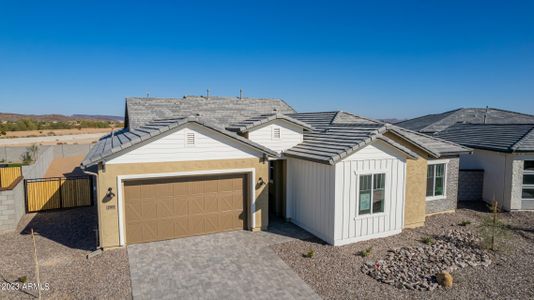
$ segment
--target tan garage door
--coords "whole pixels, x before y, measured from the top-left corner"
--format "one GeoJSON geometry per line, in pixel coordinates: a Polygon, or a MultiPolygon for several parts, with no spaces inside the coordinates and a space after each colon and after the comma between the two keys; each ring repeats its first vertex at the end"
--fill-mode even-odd
{"type": "Polygon", "coordinates": [[[155,241],[226,231],[244,229],[247,223],[246,212],[246,175],[234,175],[208,176],[181,178],[150,179],[124,182],[124,190],[126,238],[127,244],[155,241]]]}

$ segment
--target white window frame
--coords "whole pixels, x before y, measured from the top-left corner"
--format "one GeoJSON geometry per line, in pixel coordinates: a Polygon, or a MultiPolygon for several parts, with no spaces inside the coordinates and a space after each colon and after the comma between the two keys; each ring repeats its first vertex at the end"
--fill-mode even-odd
{"type": "Polygon", "coordinates": [[[281,127],[277,126],[273,126],[272,129],[272,139],[275,140],[280,140],[282,137],[282,132],[281,127]],[[275,133],[278,129],[279,136],[278,134],[278,138],[275,133]]]}
{"type": "MultiPolygon", "coordinates": [[[[523,189],[527,188],[530,189],[534,189],[534,184],[525,184],[523,180],[524,180],[522,175],[521,181],[522,179],[521,186],[521,200],[528,201],[534,201],[534,198],[523,198],[523,189]]],[[[534,171],[524,170],[525,161],[534,161],[534,160],[529,159],[525,159],[523,162],[523,175],[534,175],[534,171]]]]}
{"type": "MultiPolygon", "coordinates": [[[[427,169],[428,171],[428,166],[433,165],[445,164],[444,165],[444,191],[443,195],[435,196],[426,196],[426,192],[427,188],[426,183],[426,177],[425,180],[425,192],[426,200],[429,201],[438,200],[442,200],[447,198],[447,193],[448,173],[448,168],[449,160],[429,160],[427,164],[427,169]]],[[[434,172],[434,190],[435,188],[435,182],[436,178],[434,172]]],[[[434,167],[434,171],[435,173],[435,169],[434,167]]],[[[435,189],[433,192],[435,193],[435,189]]],[[[428,173],[427,176],[428,178],[428,173]]]]}
{"type": "Polygon", "coordinates": [[[382,170],[380,171],[376,171],[359,174],[357,174],[356,179],[356,208],[355,206],[356,212],[356,217],[355,219],[359,217],[378,216],[386,214],[387,208],[387,200],[388,192],[387,194],[388,180],[388,174],[386,170],[382,170]],[[361,214],[359,209],[360,205],[360,176],[368,176],[371,175],[371,197],[370,201],[371,213],[361,214]],[[380,174],[384,174],[384,208],[382,212],[375,213],[372,208],[373,204],[373,196],[374,176],[380,174]]]}

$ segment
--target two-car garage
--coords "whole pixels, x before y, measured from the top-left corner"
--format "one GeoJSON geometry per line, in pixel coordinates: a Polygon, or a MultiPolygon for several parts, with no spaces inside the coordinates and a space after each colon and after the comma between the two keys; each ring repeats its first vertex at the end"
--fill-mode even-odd
{"type": "Polygon", "coordinates": [[[248,194],[247,174],[222,174],[214,175],[139,179],[125,180],[123,184],[124,193],[123,197],[124,207],[124,229],[126,244],[149,242],[226,231],[246,229],[248,224],[247,215],[247,204],[248,194]]]}

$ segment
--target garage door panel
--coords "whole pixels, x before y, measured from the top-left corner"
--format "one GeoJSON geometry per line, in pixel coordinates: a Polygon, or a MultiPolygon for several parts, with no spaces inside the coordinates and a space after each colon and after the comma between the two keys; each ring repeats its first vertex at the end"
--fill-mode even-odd
{"type": "Polygon", "coordinates": [[[211,233],[221,231],[221,229],[219,221],[219,214],[217,213],[213,213],[205,216],[204,222],[206,232],[211,233]]]}
{"type": "Polygon", "coordinates": [[[187,236],[190,234],[191,230],[189,224],[189,216],[186,216],[182,217],[176,217],[173,223],[176,237],[182,237],[187,236]]]}
{"type": "Polygon", "coordinates": [[[234,209],[233,200],[233,193],[231,192],[221,192],[219,195],[218,201],[219,203],[220,211],[227,211],[232,210],[234,209]]]}
{"type": "Polygon", "coordinates": [[[204,197],[205,211],[207,213],[219,212],[218,196],[218,194],[216,193],[206,193],[204,197]]]}
{"type": "Polygon", "coordinates": [[[178,195],[173,198],[173,202],[174,214],[176,216],[187,216],[189,212],[189,201],[187,196],[185,195],[178,195]]]}
{"type": "Polygon", "coordinates": [[[203,194],[205,191],[205,183],[202,181],[198,179],[194,179],[189,183],[190,187],[190,194],[196,195],[201,194],[203,194]]]}
{"type": "Polygon", "coordinates": [[[195,215],[189,217],[189,228],[192,235],[201,234],[205,232],[206,232],[205,225],[205,216],[203,215],[195,215]]]}
{"type": "Polygon", "coordinates": [[[143,219],[153,219],[157,218],[157,205],[156,201],[152,201],[152,199],[143,199],[141,203],[141,215],[143,219]]]}
{"type": "Polygon", "coordinates": [[[158,220],[157,227],[158,239],[170,239],[174,237],[175,235],[174,225],[174,221],[171,217],[166,219],[162,219],[158,220]]]}
{"type": "Polygon", "coordinates": [[[124,192],[125,190],[126,238],[128,244],[169,239],[245,228],[247,219],[245,210],[246,204],[245,175],[214,175],[212,176],[140,180],[125,182],[124,192]]]}
{"type": "Polygon", "coordinates": [[[181,181],[176,182],[172,183],[173,189],[173,195],[175,196],[182,195],[186,195],[190,194],[190,184],[187,182],[181,181]]]}
{"type": "Polygon", "coordinates": [[[150,220],[152,221],[145,221],[142,223],[142,239],[145,240],[158,240],[158,231],[157,224],[158,222],[154,220],[150,220]]]}
{"type": "Polygon", "coordinates": [[[129,221],[134,221],[141,220],[142,218],[142,211],[141,200],[137,199],[131,199],[130,203],[126,207],[126,213],[129,217],[129,221]]]}
{"type": "Polygon", "coordinates": [[[126,224],[126,225],[129,230],[127,234],[127,238],[129,242],[134,243],[140,242],[143,241],[143,227],[142,223],[138,222],[130,222],[126,224]]]}
{"type": "Polygon", "coordinates": [[[218,190],[221,191],[230,191],[234,190],[234,183],[233,185],[234,180],[232,178],[224,177],[218,181],[218,190]]]}
{"type": "Polygon", "coordinates": [[[188,203],[189,209],[188,213],[191,215],[204,213],[205,212],[205,208],[204,197],[202,194],[197,194],[193,195],[188,196],[188,203]]]}
{"type": "Polygon", "coordinates": [[[164,217],[165,218],[171,217],[174,215],[173,208],[173,200],[171,199],[157,199],[155,200],[156,206],[156,214],[158,218],[164,217]]]}

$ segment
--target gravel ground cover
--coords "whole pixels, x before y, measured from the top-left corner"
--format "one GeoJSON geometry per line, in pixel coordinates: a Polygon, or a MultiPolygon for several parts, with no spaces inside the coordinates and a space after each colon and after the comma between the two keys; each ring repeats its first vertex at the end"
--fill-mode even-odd
{"type": "Polygon", "coordinates": [[[426,246],[420,241],[429,236],[441,236],[452,230],[459,230],[478,235],[477,227],[484,216],[489,216],[483,206],[474,206],[459,209],[454,213],[437,215],[427,218],[426,226],[414,229],[407,229],[395,236],[367,241],[340,247],[327,246],[318,239],[298,240],[272,246],[275,252],[306,282],[324,299],[493,299],[534,299],[534,212],[525,212],[503,213],[499,215],[511,228],[510,233],[497,252],[488,252],[492,263],[487,266],[468,266],[453,271],[454,285],[450,288],[438,288],[431,291],[421,291],[402,289],[378,281],[362,272],[362,267],[370,261],[376,261],[386,258],[390,250],[406,247],[419,247],[426,246]],[[302,256],[314,249],[314,258],[307,258],[302,256]],[[358,254],[370,248],[369,256],[363,257],[358,254]],[[458,225],[465,220],[472,223],[465,226],[458,225]]]}
{"type": "Polygon", "coordinates": [[[42,290],[42,296],[46,299],[131,299],[131,292],[128,261],[126,249],[109,250],[88,260],[85,256],[94,250],[96,236],[94,230],[96,226],[96,215],[94,207],[26,215],[21,222],[17,232],[0,234],[1,255],[0,264],[0,299],[34,299],[37,294],[37,290],[29,288],[15,290],[11,289],[9,283],[15,283],[19,277],[26,276],[28,283],[36,283],[35,268],[33,257],[33,242],[29,232],[32,227],[36,235],[36,243],[40,267],[41,284],[48,284],[49,290],[42,290]]]}

